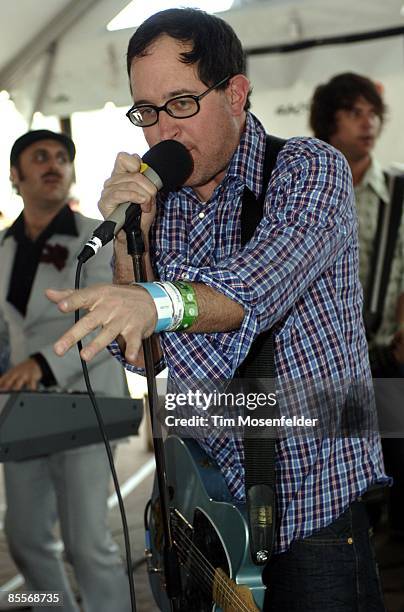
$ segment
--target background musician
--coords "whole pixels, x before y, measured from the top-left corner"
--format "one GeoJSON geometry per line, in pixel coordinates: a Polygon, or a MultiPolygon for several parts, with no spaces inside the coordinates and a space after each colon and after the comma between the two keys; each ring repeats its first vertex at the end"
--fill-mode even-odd
{"type": "MultiPolygon", "coordinates": [[[[15,141],[10,154],[10,177],[24,204],[23,211],[10,228],[0,233],[0,329],[8,329],[11,352],[10,366],[0,378],[0,390],[6,391],[58,389],[79,391],[85,389],[80,361],[76,353],[62,360],[55,358],[51,345],[65,327],[65,321],[44,296],[44,289],[50,285],[62,287],[74,282],[77,254],[97,221],[72,211],[66,204],[72,180],[75,149],[73,141],[66,135],[45,130],[29,131],[15,141]]],[[[67,558],[74,568],[84,612],[126,612],[129,608],[129,588],[120,555],[107,526],[107,500],[109,489],[110,472],[104,445],[96,444],[34,459],[4,464],[7,505],[5,529],[11,554],[24,577],[27,590],[44,591],[64,591],[63,612],[75,612],[79,610],[67,578],[54,533],[55,524],[58,518],[67,558]]],[[[105,352],[91,365],[90,376],[95,393],[114,396],[128,395],[126,380],[119,365],[105,352]]],[[[100,258],[94,258],[84,269],[83,284],[111,281],[110,251],[106,249],[100,258]]]]}

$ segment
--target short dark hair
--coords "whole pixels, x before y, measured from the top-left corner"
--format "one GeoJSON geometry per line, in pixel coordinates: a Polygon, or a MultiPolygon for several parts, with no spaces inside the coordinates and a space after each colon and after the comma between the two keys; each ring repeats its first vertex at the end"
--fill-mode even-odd
{"type": "MultiPolygon", "coordinates": [[[[187,64],[197,64],[197,72],[200,80],[208,87],[219,81],[228,75],[246,74],[246,59],[241,43],[234,31],[224,20],[200,10],[187,8],[179,9],[174,8],[161,11],[153,15],[142,23],[130,39],[127,54],[127,68],[129,76],[133,59],[145,55],[148,48],[157,38],[165,34],[184,43],[191,43],[192,49],[181,54],[181,61],[187,64]]],[[[249,93],[244,110],[250,108],[249,93]]],[[[225,89],[227,85],[227,80],[220,88],[225,89]]]]}
{"type": "Polygon", "coordinates": [[[358,98],[363,97],[367,102],[373,106],[377,115],[383,124],[387,110],[380,93],[375,83],[367,77],[358,74],[347,72],[335,76],[326,83],[318,86],[315,90],[311,102],[309,123],[315,137],[328,142],[337,129],[335,116],[337,111],[342,109],[349,110],[353,108],[358,98]]]}

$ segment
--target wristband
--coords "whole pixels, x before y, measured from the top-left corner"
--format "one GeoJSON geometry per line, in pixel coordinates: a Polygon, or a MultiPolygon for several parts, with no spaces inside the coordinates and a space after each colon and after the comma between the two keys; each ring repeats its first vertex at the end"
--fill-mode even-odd
{"type": "Polygon", "coordinates": [[[149,282],[132,284],[143,287],[152,297],[157,311],[158,320],[154,332],[157,333],[169,329],[173,323],[173,314],[174,314],[172,301],[162,283],[149,282]]]}
{"type": "Polygon", "coordinates": [[[195,291],[192,285],[181,281],[169,282],[157,282],[131,283],[142,287],[152,296],[157,312],[158,319],[154,332],[157,333],[164,331],[183,331],[189,328],[198,317],[198,308],[195,291]]]}
{"type": "Polygon", "coordinates": [[[172,322],[169,328],[166,329],[166,331],[175,331],[181,324],[184,314],[184,303],[181,294],[174,284],[170,282],[157,282],[167,293],[172,303],[173,311],[173,315],[172,322]]]}
{"type": "Polygon", "coordinates": [[[182,281],[175,281],[172,285],[178,290],[181,295],[184,306],[184,311],[181,323],[174,331],[182,331],[187,329],[194,323],[197,318],[199,313],[198,308],[195,291],[191,284],[186,283],[182,281]]]}

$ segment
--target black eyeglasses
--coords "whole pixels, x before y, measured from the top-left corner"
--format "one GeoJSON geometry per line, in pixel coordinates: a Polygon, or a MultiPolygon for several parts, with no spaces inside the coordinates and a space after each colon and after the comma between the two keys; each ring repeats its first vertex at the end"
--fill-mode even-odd
{"type": "Polygon", "coordinates": [[[191,117],[197,114],[200,110],[200,100],[210,92],[222,85],[231,78],[229,75],[210,87],[200,95],[192,95],[190,94],[177,96],[167,101],[164,105],[159,107],[151,104],[144,104],[134,105],[126,114],[132,124],[138,127],[149,127],[157,123],[160,111],[164,111],[172,117],[183,119],[191,117]]]}

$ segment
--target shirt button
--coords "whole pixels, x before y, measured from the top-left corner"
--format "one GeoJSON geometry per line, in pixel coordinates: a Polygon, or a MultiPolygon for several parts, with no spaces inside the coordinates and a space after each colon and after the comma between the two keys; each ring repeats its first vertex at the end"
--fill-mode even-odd
{"type": "Polygon", "coordinates": [[[198,215],[199,218],[202,219],[205,217],[205,213],[204,212],[200,212],[198,215]]]}

